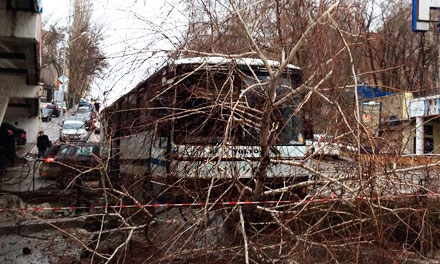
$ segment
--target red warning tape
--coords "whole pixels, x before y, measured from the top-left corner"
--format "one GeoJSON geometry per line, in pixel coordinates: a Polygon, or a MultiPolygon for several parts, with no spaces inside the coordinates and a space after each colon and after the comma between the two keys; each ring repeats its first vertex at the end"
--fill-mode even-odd
{"type": "Polygon", "coordinates": [[[5,212],[32,211],[41,211],[50,210],[54,211],[67,210],[90,209],[112,209],[135,208],[144,208],[175,207],[193,207],[214,206],[259,205],[278,205],[287,204],[310,203],[326,203],[332,201],[348,201],[357,199],[358,200],[390,200],[398,198],[419,197],[440,197],[440,195],[432,193],[430,194],[410,194],[394,196],[378,197],[359,196],[350,198],[337,198],[333,195],[329,198],[307,199],[303,200],[287,201],[282,200],[278,201],[238,201],[222,202],[212,203],[208,202],[190,203],[167,203],[161,204],[157,203],[149,204],[129,205],[89,206],[78,206],[56,207],[33,207],[11,208],[4,208],[0,209],[0,213],[5,212]]]}
{"type": "Polygon", "coordinates": [[[131,208],[147,208],[170,207],[199,207],[209,205],[221,205],[225,206],[244,205],[272,204],[283,204],[294,203],[298,201],[232,201],[230,202],[206,203],[205,202],[195,203],[170,203],[160,204],[156,203],[152,204],[127,205],[91,206],[78,206],[56,207],[34,207],[12,208],[6,208],[0,209],[0,212],[4,212],[29,211],[36,211],[51,210],[55,211],[60,210],[66,210],[89,209],[108,209],[131,208]]]}

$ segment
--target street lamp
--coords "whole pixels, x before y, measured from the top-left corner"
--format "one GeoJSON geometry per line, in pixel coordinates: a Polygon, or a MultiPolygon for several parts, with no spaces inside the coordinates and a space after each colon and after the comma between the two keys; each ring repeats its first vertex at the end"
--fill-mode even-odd
{"type": "MultiPolygon", "coordinates": [[[[62,82],[61,90],[59,96],[60,102],[61,100],[60,119],[60,123],[61,125],[63,121],[64,110],[63,112],[64,104],[64,94],[67,90],[67,83],[69,80],[67,76],[66,75],[66,60],[67,56],[66,51],[66,42],[62,42],[64,43],[63,62],[63,66],[62,70],[63,74],[59,77],[59,81],[62,82]]],[[[68,42],[68,46],[69,45],[76,41],[80,38],[88,33],[89,32],[85,31],[78,36],[72,40],[68,42]]]]}

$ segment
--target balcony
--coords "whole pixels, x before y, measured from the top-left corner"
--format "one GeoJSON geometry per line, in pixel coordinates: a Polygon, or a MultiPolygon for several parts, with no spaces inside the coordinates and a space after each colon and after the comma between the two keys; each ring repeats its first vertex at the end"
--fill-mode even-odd
{"type": "Polygon", "coordinates": [[[41,16],[39,12],[40,8],[40,1],[36,0],[0,0],[0,75],[21,75],[27,77],[27,84],[32,85],[37,85],[39,80],[41,52],[41,16]]]}

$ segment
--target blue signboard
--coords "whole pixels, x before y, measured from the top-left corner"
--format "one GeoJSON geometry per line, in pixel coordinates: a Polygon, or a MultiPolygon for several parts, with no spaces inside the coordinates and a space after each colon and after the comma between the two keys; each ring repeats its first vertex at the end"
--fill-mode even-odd
{"type": "Polygon", "coordinates": [[[377,87],[373,87],[366,85],[358,85],[357,88],[358,95],[362,98],[366,99],[370,99],[380,97],[390,95],[394,93],[386,91],[382,91],[377,87]]]}

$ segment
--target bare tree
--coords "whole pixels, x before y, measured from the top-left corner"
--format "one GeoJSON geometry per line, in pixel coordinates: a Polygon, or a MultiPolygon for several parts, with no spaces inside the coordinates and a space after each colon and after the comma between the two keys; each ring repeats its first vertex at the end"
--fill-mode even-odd
{"type": "Polygon", "coordinates": [[[102,26],[92,24],[91,19],[91,5],[89,1],[74,1],[74,17],[72,26],[68,51],[68,58],[69,78],[70,76],[68,98],[70,106],[73,106],[78,100],[86,95],[90,90],[90,86],[92,81],[99,76],[108,65],[105,60],[106,58],[100,46],[103,39],[102,30],[102,26]]]}
{"type": "MultiPolygon", "coordinates": [[[[409,9],[403,5],[389,13],[381,11],[379,21],[370,6],[375,1],[311,1],[277,0],[273,1],[185,0],[189,19],[186,35],[170,54],[170,62],[103,111],[103,154],[96,169],[102,172],[99,191],[103,193],[103,205],[117,205],[103,210],[93,209],[82,217],[94,220],[93,239],[81,243],[92,262],[117,263],[243,262],[248,263],[403,263],[408,259],[429,259],[438,248],[438,211],[436,207],[439,162],[435,159],[420,160],[394,155],[382,155],[375,146],[386,146],[399,137],[381,137],[362,122],[357,85],[363,82],[398,90],[410,90],[410,84],[431,82],[436,73],[424,74],[416,62],[431,62],[419,54],[418,37],[405,32],[409,9]],[[306,150],[296,158],[283,156],[282,150],[288,147],[292,138],[295,144],[309,140],[306,150]],[[314,132],[300,129],[292,121],[313,126],[314,132]],[[313,140],[313,134],[320,134],[322,140],[313,140]],[[240,148],[246,150],[246,155],[239,155],[240,148]]],[[[97,68],[93,68],[80,78],[94,73],[97,68]]],[[[140,52],[137,62],[142,61],[145,53],[140,52]]],[[[76,171],[76,180],[85,173],[76,171]]]]}

